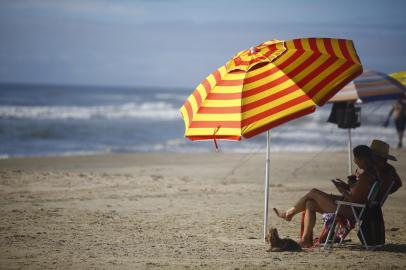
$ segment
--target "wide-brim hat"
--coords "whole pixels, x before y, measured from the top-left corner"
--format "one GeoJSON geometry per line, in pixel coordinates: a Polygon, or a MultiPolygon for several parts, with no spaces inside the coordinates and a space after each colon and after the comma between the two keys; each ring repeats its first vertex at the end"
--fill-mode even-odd
{"type": "Polygon", "coordinates": [[[389,154],[389,144],[386,143],[386,142],[379,140],[373,140],[370,146],[370,148],[374,154],[375,154],[383,158],[385,158],[393,161],[397,161],[397,159],[393,156],[389,154]]]}

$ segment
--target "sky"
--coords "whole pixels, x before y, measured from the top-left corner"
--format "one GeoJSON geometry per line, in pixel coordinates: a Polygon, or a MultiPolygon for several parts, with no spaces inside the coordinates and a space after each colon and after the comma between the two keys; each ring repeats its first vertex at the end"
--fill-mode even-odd
{"type": "Polygon", "coordinates": [[[217,0],[213,1],[205,0],[135,0],[131,1],[119,0],[106,1],[80,0],[0,0],[0,83],[28,83],[115,86],[185,88],[193,88],[209,74],[227,61],[237,52],[271,39],[285,40],[302,37],[330,37],[352,39],[365,69],[375,69],[387,73],[406,70],[406,0],[345,0],[335,1],[313,0],[288,0],[284,1],[262,0],[217,0]]]}

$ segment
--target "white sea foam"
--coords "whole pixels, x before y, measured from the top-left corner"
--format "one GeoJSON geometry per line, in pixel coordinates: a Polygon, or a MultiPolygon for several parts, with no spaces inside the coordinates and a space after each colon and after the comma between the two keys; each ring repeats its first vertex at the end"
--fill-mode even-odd
{"type": "MultiPolygon", "coordinates": [[[[288,125],[279,127],[271,131],[271,135],[270,148],[271,152],[309,152],[332,151],[343,151],[347,150],[349,138],[347,129],[340,129],[335,125],[327,123],[321,124],[310,123],[299,128],[294,125],[288,125]]],[[[395,147],[397,142],[395,129],[391,127],[387,128],[376,126],[368,125],[351,130],[351,138],[353,147],[360,144],[369,145],[373,139],[382,139],[390,144],[395,147]]],[[[248,153],[264,153],[266,150],[266,136],[262,135],[248,139],[243,139],[238,142],[233,142],[218,140],[217,143],[221,152],[248,153]]],[[[209,140],[204,142],[197,141],[193,142],[185,140],[170,140],[151,147],[150,151],[157,151],[165,149],[169,151],[182,152],[210,152],[214,151],[214,142],[209,140]]]]}
{"type": "Polygon", "coordinates": [[[83,106],[6,106],[0,106],[0,118],[18,118],[41,119],[90,119],[95,118],[108,119],[131,118],[159,119],[168,120],[179,118],[178,109],[173,107],[171,104],[161,101],[159,102],[129,103],[118,105],[90,106],[85,107],[83,106]]]}
{"type": "Polygon", "coordinates": [[[32,157],[30,156],[39,157],[49,157],[58,156],[62,157],[69,156],[84,156],[99,155],[111,153],[111,151],[105,150],[101,150],[97,151],[76,151],[56,152],[50,152],[38,153],[16,154],[10,155],[4,154],[0,154],[0,159],[18,158],[23,157],[32,157]]]}

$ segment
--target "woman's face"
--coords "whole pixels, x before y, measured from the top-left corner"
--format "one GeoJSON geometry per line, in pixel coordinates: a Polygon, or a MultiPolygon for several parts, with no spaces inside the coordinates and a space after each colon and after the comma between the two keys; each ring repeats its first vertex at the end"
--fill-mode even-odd
{"type": "Polygon", "coordinates": [[[354,163],[361,169],[365,169],[365,162],[362,158],[356,157],[354,157],[354,163]]]}

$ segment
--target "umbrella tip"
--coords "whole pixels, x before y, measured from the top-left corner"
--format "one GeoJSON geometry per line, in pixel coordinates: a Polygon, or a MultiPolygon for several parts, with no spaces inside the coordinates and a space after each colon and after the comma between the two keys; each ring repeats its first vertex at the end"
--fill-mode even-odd
{"type": "Polygon", "coordinates": [[[254,48],[256,47],[252,47],[251,46],[250,51],[252,54],[257,52],[258,51],[254,48]]]}

